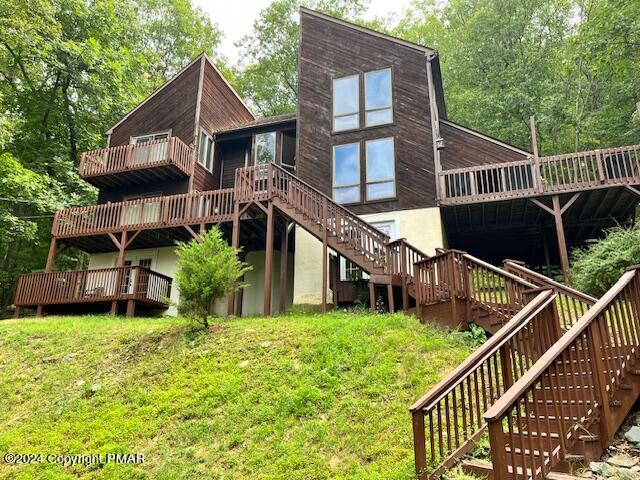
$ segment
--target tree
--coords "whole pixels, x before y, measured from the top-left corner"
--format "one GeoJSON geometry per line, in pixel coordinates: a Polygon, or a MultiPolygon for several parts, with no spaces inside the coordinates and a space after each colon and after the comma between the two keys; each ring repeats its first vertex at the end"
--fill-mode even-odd
{"type": "MultiPolygon", "coordinates": [[[[3,0],[0,4],[0,152],[12,155],[1,157],[4,162],[16,162],[28,183],[35,179],[48,192],[47,197],[56,199],[56,208],[95,203],[96,190],[78,177],[78,165],[81,152],[103,146],[103,132],[203,50],[214,58],[221,33],[203,12],[193,7],[190,0],[3,0]]],[[[4,302],[11,297],[17,274],[44,266],[53,210],[37,209],[22,201],[0,201],[0,214],[3,218],[39,215],[49,217],[30,221],[28,231],[13,227],[2,237],[2,252],[11,251],[0,285],[0,296],[4,302]]],[[[73,259],[83,264],[83,256],[69,249],[69,256],[58,256],[58,263],[73,259]]]]}
{"type": "Polygon", "coordinates": [[[616,227],[608,231],[603,239],[593,242],[583,249],[577,249],[572,252],[572,282],[576,288],[586,293],[599,297],[612,287],[624,272],[625,268],[632,265],[640,264],[640,226],[630,228],[616,227]]]}
{"type": "Polygon", "coordinates": [[[239,260],[237,256],[239,250],[227,244],[218,228],[214,228],[202,235],[200,241],[193,240],[187,243],[179,243],[176,251],[178,258],[178,269],[175,276],[180,292],[179,311],[195,319],[208,328],[208,317],[214,313],[215,302],[226,295],[248,286],[240,280],[252,267],[246,263],[239,260]]]}
{"type": "Polygon", "coordinates": [[[356,19],[358,15],[364,12],[364,0],[275,0],[260,13],[253,26],[253,33],[244,37],[238,44],[241,48],[242,63],[239,71],[235,72],[234,85],[243,97],[249,100],[253,107],[262,115],[275,115],[295,111],[297,100],[297,63],[299,28],[298,13],[300,6],[306,6],[340,18],[356,19]]]}

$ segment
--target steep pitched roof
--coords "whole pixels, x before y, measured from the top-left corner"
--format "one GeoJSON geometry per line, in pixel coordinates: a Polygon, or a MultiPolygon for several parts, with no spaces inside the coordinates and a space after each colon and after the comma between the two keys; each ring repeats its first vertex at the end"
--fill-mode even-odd
{"type": "Polygon", "coordinates": [[[326,20],[342,26],[345,26],[364,33],[381,38],[404,46],[416,50],[423,52],[427,55],[437,54],[437,50],[420,45],[416,43],[401,39],[357,24],[333,17],[329,15],[304,7],[300,7],[300,12],[326,20]]]}
{"type": "Polygon", "coordinates": [[[202,52],[178,72],[170,79],[152,93],[143,101],[125,115],[115,124],[106,131],[107,135],[111,134],[115,129],[144,105],[152,99],[169,85],[177,79],[192,66],[198,62],[204,61],[209,63],[226,84],[229,89],[238,99],[251,115],[255,118],[255,116],[251,111],[244,101],[228,82],[224,76],[206,53],[202,52]]]}
{"type": "Polygon", "coordinates": [[[440,122],[463,131],[470,134],[500,146],[511,150],[524,156],[528,156],[532,155],[532,153],[507,143],[499,140],[490,136],[477,131],[454,122],[448,119],[441,119],[440,122]]]}

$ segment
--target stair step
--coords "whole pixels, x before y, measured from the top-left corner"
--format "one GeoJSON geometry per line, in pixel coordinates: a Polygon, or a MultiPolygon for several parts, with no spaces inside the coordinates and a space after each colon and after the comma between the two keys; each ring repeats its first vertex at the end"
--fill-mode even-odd
{"type": "Polygon", "coordinates": [[[599,437],[595,435],[588,435],[584,434],[586,435],[581,435],[579,436],[579,440],[585,442],[597,442],[599,439],[599,437]]]}
{"type": "Polygon", "coordinates": [[[547,480],[584,480],[584,477],[579,477],[571,475],[566,473],[555,472],[551,471],[553,472],[548,473],[546,477],[547,480]]]}

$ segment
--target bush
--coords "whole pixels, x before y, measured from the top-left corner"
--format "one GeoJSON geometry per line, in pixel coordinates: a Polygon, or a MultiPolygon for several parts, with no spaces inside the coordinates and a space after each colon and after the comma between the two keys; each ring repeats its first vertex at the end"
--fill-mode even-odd
{"type": "Polygon", "coordinates": [[[238,250],[227,244],[219,229],[215,228],[203,234],[201,242],[194,240],[187,243],[179,242],[176,252],[178,257],[178,270],[175,277],[180,290],[180,302],[178,306],[180,313],[190,317],[208,327],[208,317],[213,314],[215,302],[228,294],[246,286],[241,280],[242,276],[252,267],[237,258],[238,250]]]}
{"type": "Polygon", "coordinates": [[[636,226],[632,228],[615,227],[607,231],[604,239],[592,242],[586,247],[582,249],[577,249],[572,252],[572,277],[574,286],[578,289],[591,295],[599,297],[612,287],[628,266],[640,263],[640,228],[636,226]]]}

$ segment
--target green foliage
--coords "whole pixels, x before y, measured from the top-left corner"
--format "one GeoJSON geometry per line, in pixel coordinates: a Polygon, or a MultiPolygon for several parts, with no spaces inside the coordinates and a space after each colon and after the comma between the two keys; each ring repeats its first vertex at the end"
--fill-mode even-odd
{"type": "Polygon", "coordinates": [[[530,115],[536,115],[542,154],[552,154],[608,146],[635,143],[640,133],[640,120],[633,116],[640,89],[640,3],[621,0],[594,0],[587,2],[572,0],[536,0],[525,2],[502,0],[451,0],[443,2],[417,0],[394,31],[399,36],[437,48],[440,52],[449,118],[529,150],[531,145],[528,121],[530,115]]]}
{"type": "Polygon", "coordinates": [[[626,267],[640,263],[640,227],[636,226],[631,228],[616,227],[607,231],[605,237],[601,240],[591,242],[588,246],[582,249],[577,249],[572,252],[572,285],[579,290],[596,297],[600,296],[610,289],[623,273],[626,267]]]}
{"type": "MultiPolygon", "coordinates": [[[[96,190],[79,178],[78,163],[81,152],[103,146],[103,133],[112,125],[201,51],[214,55],[221,33],[202,12],[194,8],[189,0],[3,0],[0,4],[0,153],[12,154],[0,157],[4,168],[14,168],[16,162],[25,169],[20,171],[22,183],[38,185],[38,197],[54,199],[56,204],[43,208],[42,201],[35,204],[0,201],[0,219],[9,228],[0,234],[0,256],[3,260],[0,287],[0,314],[12,297],[17,274],[43,267],[46,258],[53,211],[57,208],[95,203],[96,190]],[[16,222],[16,218],[35,215],[50,217],[16,222]]],[[[81,267],[84,257],[73,249],[65,249],[58,266],[81,267]]],[[[31,194],[25,185],[25,196],[31,194]]]]}
{"type": "Polygon", "coordinates": [[[463,332],[463,338],[465,342],[470,348],[475,349],[479,347],[487,341],[487,336],[486,332],[483,328],[479,326],[474,323],[470,323],[468,331],[463,332]]]}
{"type": "Polygon", "coordinates": [[[365,9],[363,0],[275,0],[262,11],[254,23],[252,34],[245,36],[239,43],[243,60],[241,67],[233,83],[241,94],[245,98],[263,115],[274,115],[295,111],[297,98],[297,63],[299,28],[298,10],[301,5],[328,13],[336,17],[353,19],[365,9]]]}
{"type": "Polygon", "coordinates": [[[197,320],[208,327],[208,317],[213,314],[216,301],[227,294],[247,286],[240,278],[253,267],[237,258],[238,250],[227,244],[219,228],[214,228],[202,235],[200,242],[193,240],[187,243],[179,242],[176,252],[178,259],[178,268],[175,278],[180,291],[180,312],[197,320]]]}
{"type": "Polygon", "coordinates": [[[4,366],[0,386],[0,451],[82,453],[135,452],[146,454],[144,465],[109,464],[93,468],[42,463],[13,465],[0,462],[0,479],[184,479],[224,478],[230,480],[253,478],[293,479],[411,480],[415,478],[410,418],[406,408],[470,354],[458,333],[449,333],[405,315],[353,315],[333,312],[326,315],[294,315],[212,321],[213,334],[204,332],[184,318],[133,318],[103,316],[27,318],[0,322],[0,365],[4,366]]]}

